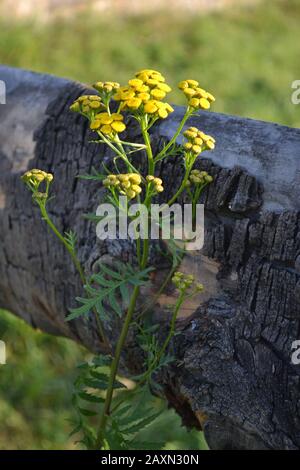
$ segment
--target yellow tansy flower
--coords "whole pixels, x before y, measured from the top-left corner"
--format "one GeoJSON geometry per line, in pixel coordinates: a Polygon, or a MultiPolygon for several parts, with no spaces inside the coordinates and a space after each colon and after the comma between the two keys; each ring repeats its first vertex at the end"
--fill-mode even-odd
{"type": "Polygon", "coordinates": [[[107,135],[114,133],[118,133],[122,132],[126,129],[126,125],[122,122],[124,118],[122,114],[118,113],[114,113],[110,114],[106,112],[102,112],[95,115],[95,119],[91,121],[90,128],[93,130],[98,130],[107,135]]]}
{"type": "Polygon", "coordinates": [[[206,134],[194,127],[189,127],[183,134],[187,141],[183,146],[186,151],[194,154],[195,155],[199,155],[202,151],[207,150],[213,150],[215,146],[215,139],[212,137],[206,134]]]}
{"type": "Polygon", "coordinates": [[[188,100],[188,103],[190,107],[196,110],[198,109],[202,109],[206,110],[210,108],[211,103],[215,101],[215,97],[213,95],[202,88],[199,87],[199,81],[188,79],[183,81],[179,82],[178,87],[184,93],[188,100]]]}
{"type": "Polygon", "coordinates": [[[135,173],[130,173],[126,174],[109,175],[102,181],[105,187],[113,188],[119,191],[121,195],[126,195],[130,199],[132,199],[142,192],[142,188],[140,186],[142,180],[140,175],[135,173]]]}

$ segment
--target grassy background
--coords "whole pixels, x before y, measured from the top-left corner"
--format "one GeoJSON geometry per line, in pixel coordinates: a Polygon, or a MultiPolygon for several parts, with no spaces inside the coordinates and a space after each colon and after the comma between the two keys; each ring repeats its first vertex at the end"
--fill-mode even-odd
{"type": "MultiPolygon", "coordinates": [[[[273,121],[290,126],[300,126],[300,106],[291,105],[290,99],[292,81],[300,78],[299,43],[300,0],[280,1],[267,1],[255,9],[235,10],[198,17],[182,17],[164,13],[145,17],[104,19],[86,14],[71,20],[61,20],[41,25],[36,22],[12,23],[0,18],[0,61],[10,65],[65,76],[88,83],[105,79],[124,82],[138,69],[144,67],[157,68],[165,74],[172,85],[185,78],[196,78],[217,96],[216,111],[273,121]]],[[[76,365],[87,353],[68,340],[51,337],[35,331],[10,314],[0,311],[0,338],[7,342],[8,354],[8,364],[0,367],[0,448],[45,448],[49,449],[72,448],[72,443],[67,439],[70,428],[68,421],[73,415],[70,400],[76,365]]],[[[180,427],[180,419],[171,411],[165,411],[155,428],[155,433],[168,442],[168,448],[193,449],[204,446],[201,434],[194,432],[188,433],[180,427]]],[[[184,104],[181,95],[175,89],[172,101],[184,104]]]]}
{"type": "MultiPolygon", "coordinates": [[[[88,358],[88,353],[83,349],[69,340],[62,338],[57,338],[35,331],[21,320],[0,309],[0,338],[5,341],[7,350],[7,365],[0,365],[0,449],[72,449],[74,438],[69,439],[68,435],[72,428],[72,424],[68,421],[76,418],[71,404],[72,384],[77,374],[76,365],[88,358]]],[[[195,431],[188,432],[181,425],[179,417],[172,411],[166,409],[156,421],[144,431],[143,439],[151,441],[159,440],[167,443],[166,448],[171,449],[192,449],[205,448],[202,434],[195,431]]],[[[156,400],[153,405],[160,410],[162,404],[160,400],[156,400]]]]}
{"type": "MultiPolygon", "coordinates": [[[[213,110],[271,121],[292,126],[300,126],[299,106],[292,105],[290,101],[292,81],[300,78],[299,43],[300,0],[272,0],[263,2],[260,6],[247,9],[237,9],[201,16],[176,16],[174,12],[158,13],[149,17],[103,18],[95,15],[83,14],[70,20],[66,19],[47,24],[27,23],[14,23],[0,19],[0,62],[72,78],[88,83],[104,79],[125,82],[138,69],[144,67],[157,68],[165,74],[172,85],[185,78],[197,78],[203,87],[212,91],[218,98],[213,110]]],[[[173,101],[182,100],[180,93],[175,91],[173,101]]]]}

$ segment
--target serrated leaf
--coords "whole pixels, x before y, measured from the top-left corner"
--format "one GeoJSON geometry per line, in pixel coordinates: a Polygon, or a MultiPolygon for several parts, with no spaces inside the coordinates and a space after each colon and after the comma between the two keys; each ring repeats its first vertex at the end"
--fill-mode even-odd
{"type": "Polygon", "coordinates": [[[69,321],[79,317],[90,312],[94,305],[95,304],[94,299],[89,299],[78,297],[77,296],[76,300],[84,305],[81,306],[70,310],[71,313],[66,317],[66,321],[69,321]]]}
{"type": "Polygon", "coordinates": [[[119,272],[114,271],[108,267],[108,266],[103,263],[101,263],[100,266],[102,271],[111,277],[121,282],[122,278],[119,273],[119,272]]]}
{"type": "Polygon", "coordinates": [[[108,382],[109,379],[108,374],[107,374],[93,370],[92,371],[91,369],[90,374],[93,378],[99,379],[99,380],[108,382]]]}
{"type": "Polygon", "coordinates": [[[104,398],[95,395],[83,391],[78,393],[78,397],[85,401],[95,403],[102,403],[105,401],[104,398]]]}
{"type": "Polygon", "coordinates": [[[142,419],[132,426],[128,428],[122,429],[122,433],[129,434],[134,434],[142,430],[153,422],[161,413],[161,411],[156,413],[155,413],[142,419]]]}
{"type": "Polygon", "coordinates": [[[120,288],[120,290],[122,298],[124,304],[128,304],[129,302],[130,296],[128,288],[129,287],[121,283],[120,288]]]}
{"type": "Polygon", "coordinates": [[[103,275],[99,274],[95,274],[91,276],[90,280],[92,283],[95,282],[100,285],[102,285],[105,287],[112,287],[114,284],[114,282],[103,277],[103,275]]]}
{"type": "Polygon", "coordinates": [[[76,434],[80,432],[82,429],[82,424],[81,422],[69,433],[69,437],[71,437],[76,434]]]}
{"type": "MultiPolygon", "coordinates": [[[[117,416],[117,418],[125,414],[131,409],[132,409],[132,404],[128,404],[130,405],[126,405],[121,408],[119,408],[114,414],[116,418],[117,416]]],[[[120,421],[119,422],[120,424],[120,421]]]]}
{"type": "Polygon", "coordinates": [[[78,409],[81,415],[82,414],[84,416],[89,416],[89,417],[97,415],[98,414],[94,411],[86,409],[79,407],[78,409]]]}
{"type": "Polygon", "coordinates": [[[148,274],[153,268],[149,267],[141,271],[135,271],[130,265],[116,262],[117,272],[103,263],[100,264],[102,272],[92,276],[85,288],[90,297],[86,298],[77,298],[76,300],[82,304],[81,306],[70,310],[71,313],[67,316],[67,320],[69,321],[82,315],[88,314],[95,306],[101,318],[109,319],[109,318],[102,303],[108,301],[112,309],[118,316],[122,316],[122,309],[117,298],[119,296],[127,298],[126,292],[129,288],[129,286],[140,286],[146,283],[148,274]],[[91,282],[100,286],[100,290],[91,286],[91,282]],[[108,281],[104,275],[111,277],[108,281]]]}
{"type": "Polygon", "coordinates": [[[115,311],[120,318],[122,315],[122,309],[121,309],[119,304],[114,295],[114,292],[109,292],[108,297],[110,307],[115,311]]]}
{"type": "Polygon", "coordinates": [[[104,366],[109,366],[111,363],[112,359],[110,356],[106,355],[103,355],[99,356],[95,356],[92,361],[92,362],[94,365],[99,367],[104,366]]]}
{"type": "Polygon", "coordinates": [[[107,386],[107,382],[101,382],[103,381],[93,379],[85,378],[83,381],[84,384],[88,387],[101,390],[106,390],[107,386]]]}

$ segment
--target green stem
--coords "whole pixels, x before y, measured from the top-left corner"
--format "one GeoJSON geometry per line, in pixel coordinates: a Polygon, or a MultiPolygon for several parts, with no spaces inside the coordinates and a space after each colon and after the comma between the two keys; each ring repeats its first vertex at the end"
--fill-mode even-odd
{"type": "Polygon", "coordinates": [[[190,171],[190,169],[191,168],[187,169],[185,175],[179,188],[173,197],[169,200],[167,204],[170,206],[171,205],[176,201],[179,196],[184,190],[186,186],[186,183],[189,177],[190,171]]]}
{"type": "MultiPolygon", "coordinates": [[[[40,210],[44,221],[45,220],[49,227],[63,244],[69,253],[74,264],[80,276],[83,286],[86,284],[86,278],[82,267],[76,255],[76,254],[72,248],[67,242],[63,236],[56,227],[50,218],[47,212],[46,206],[43,204],[39,204],[40,210]]],[[[93,308],[93,313],[94,313],[99,333],[106,348],[109,348],[108,342],[107,342],[103,326],[97,311],[93,308]]]]}
{"type": "Polygon", "coordinates": [[[142,311],[138,314],[137,319],[138,319],[144,316],[147,311],[153,306],[154,306],[159,297],[164,291],[166,287],[170,281],[173,275],[178,268],[182,261],[183,257],[182,255],[179,260],[172,268],[168,273],[159,289],[151,300],[142,311]]]}
{"type": "Polygon", "coordinates": [[[119,148],[115,147],[110,141],[110,140],[105,137],[102,133],[98,131],[98,134],[105,143],[122,159],[128,166],[133,172],[138,173],[138,170],[130,163],[124,150],[121,143],[120,146],[118,142],[117,141],[117,145],[119,146],[119,148]]]}
{"type": "MultiPolygon", "coordinates": [[[[140,286],[135,286],[131,297],[130,302],[122,329],[117,344],[114,357],[111,365],[109,381],[104,404],[100,419],[99,428],[96,443],[96,449],[101,449],[103,442],[107,420],[110,414],[110,410],[113,396],[114,384],[118,369],[122,350],[125,343],[133,315],[135,311],[136,303],[140,290],[140,286]]],[[[140,265],[141,270],[145,268],[148,260],[149,246],[149,239],[143,239],[143,253],[140,265]]]]}
{"type": "Polygon", "coordinates": [[[142,133],[146,147],[146,151],[148,159],[148,174],[150,175],[154,175],[155,165],[151,146],[150,137],[147,128],[147,124],[148,124],[146,120],[142,120],[141,127],[142,133]]]}
{"type": "Polygon", "coordinates": [[[108,386],[104,406],[100,418],[99,429],[96,442],[96,449],[101,449],[103,443],[103,439],[107,420],[110,414],[110,408],[113,395],[114,384],[118,369],[121,353],[126,340],[127,335],[135,308],[136,303],[140,290],[139,286],[135,286],[133,291],[125,320],[116,347],[115,355],[112,362],[108,386]]]}
{"type": "Polygon", "coordinates": [[[182,119],[176,132],[172,138],[168,143],[155,158],[155,163],[163,159],[166,153],[169,149],[176,141],[176,140],[183,128],[187,120],[193,113],[193,111],[191,111],[189,107],[188,107],[182,119]]]}
{"type": "MultiPolygon", "coordinates": [[[[109,381],[104,404],[100,419],[98,432],[95,445],[97,450],[102,448],[104,439],[107,420],[111,412],[111,405],[113,397],[114,384],[118,370],[121,355],[127,336],[135,309],[138,296],[140,292],[140,286],[135,286],[131,297],[130,302],[122,329],[117,343],[114,357],[111,365],[109,381]]],[[[149,174],[154,174],[155,167],[149,134],[147,130],[147,120],[142,120],[141,125],[142,133],[144,138],[148,160],[148,170],[149,174]]],[[[149,241],[147,237],[143,241],[143,251],[141,256],[140,243],[138,246],[138,255],[140,262],[140,268],[143,269],[147,266],[149,251],[149,241]]],[[[148,196],[147,194],[145,203],[148,209],[150,203],[151,197],[148,201],[148,196]]],[[[119,154],[124,151],[122,144],[119,141],[119,154]]],[[[131,165],[128,161],[127,156],[123,156],[121,157],[131,165]]]]}
{"type": "Polygon", "coordinates": [[[143,377],[141,383],[139,384],[145,383],[146,381],[151,375],[159,363],[169,344],[175,332],[175,326],[178,313],[181,306],[185,299],[185,297],[184,292],[181,292],[177,300],[171,320],[171,326],[167,337],[164,342],[162,347],[155,358],[147,371],[143,377]]]}
{"type": "Polygon", "coordinates": [[[42,213],[43,218],[51,229],[55,234],[57,237],[63,244],[69,253],[76,268],[80,276],[81,280],[84,285],[86,284],[86,279],[81,265],[74,251],[71,246],[70,246],[51,220],[44,205],[40,205],[41,215],[42,213]]]}
{"type": "Polygon", "coordinates": [[[175,332],[175,325],[178,313],[181,306],[185,299],[185,297],[184,292],[181,292],[177,301],[172,317],[171,321],[171,325],[168,336],[164,342],[162,347],[159,352],[157,356],[157,364],[159,363],[161,358],[165,352],[175,332]]]}

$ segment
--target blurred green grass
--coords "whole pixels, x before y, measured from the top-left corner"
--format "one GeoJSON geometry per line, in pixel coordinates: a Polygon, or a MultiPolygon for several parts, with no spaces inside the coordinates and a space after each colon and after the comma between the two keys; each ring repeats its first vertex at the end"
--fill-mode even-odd
{"type": "MultiPolygon", "coordinates": [[[[138,17],[105,17],[98,15],[81,14],[71,20],[63,19],[45,25],[35,22],[11,23],[2,18],[0,22],[0,61],[7,64],[68,77],[88,83],[105,79],[126,82],[135,71],[142,67],[160,69],[174,87],[179,80],[189,77],[198,79],[203,87],[213,92],[218,97],[213,110],[221,112],[272,121],[291,126],[300,126],[299,107],[290,103],[291,82],[300,78],[299,45],[300,0],[269,0],[256,7],[231,9],[213,14],[198,16],[177,16],[173,11],[138,17]]],[[[176,89],[170,101],[183,103],[183,98],[176,89]]]]}
{"type": "MultiPolygon", "coordinates": [[[[299,43],[300,0],[283,1],[272,0],[252,9],[236,9],[206,16],[178,17],[171,13],[141,17],[109,18],[85,14],[70,20],[62,20],[46,24],[32,22],[12,23],[0,18],[0,61],[6,64],[67,77],[88,83],[98,80],[112,80],[124,82],[137,70],[145,67],[159,69],[173,86],[183,78],[195,78],[218,98],[212,110],[300,127],[300,107],[290,104],[291,82],[300,78],[299,43]]],[[[0,311],[0,338],[6,341],[8,350],[8,364],[0,367],[0,448],[47,449],[73,448],[68,436],[71,426],[67,420],[74,416],[70,401],[76,365],[87,353],[69,340],[53,337],[34,331],[23,322],[4,311],[0,311]]],[[[192,449],[205,447],[201,434],[194,431],[189,433],[181,427],[179,418],[170,410],[164,412],[155,427],[155,435],[168,442],[167,448],[192,449]]],[[[170,101],[183,104],[182,97],[176,87],[170,101]]]]}
{"type": "MultiPolygon", "coordinates": [[[[0,310],[0,339],[6,342],[7,356],[7,363],[0,366],[0,450],[9,449],[74,449],[74,438],[70,439],[68,435],[72,429],[70,421],[76,418],[71,402],[73,382],[77,374],[76,366],[90,356],[82,347],[67,339],[53,337],[34,330],[24,322],[7,312],[0,310]]],[[[157,440],[165,442],[168,449],[206,449],[202,434],[194,430],[189,432],[181,426],[180,420],[174,411],[165,409],[159,418],[143,432],[143,438],[153,441],[157,440]]],[[[153,406],[161,409],[161,400],[156,399],[153,406]]]]}

